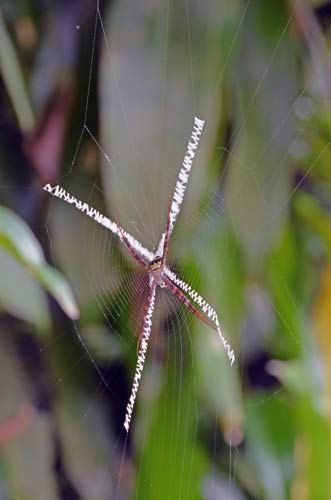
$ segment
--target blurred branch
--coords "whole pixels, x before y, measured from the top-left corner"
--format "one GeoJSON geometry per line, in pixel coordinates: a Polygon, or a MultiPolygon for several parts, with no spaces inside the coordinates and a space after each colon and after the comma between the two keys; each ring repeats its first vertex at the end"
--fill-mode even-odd
{"type": "Polygon", "coordinates": [[[0,11],[0,71],[12,103],[13,108],[16,114],[20,127],[23,132],[33,132],[35,125],[35,120],[33,111],[27,92],[19,62],[14,46],[9,36],[1,10],[0,11]]]}

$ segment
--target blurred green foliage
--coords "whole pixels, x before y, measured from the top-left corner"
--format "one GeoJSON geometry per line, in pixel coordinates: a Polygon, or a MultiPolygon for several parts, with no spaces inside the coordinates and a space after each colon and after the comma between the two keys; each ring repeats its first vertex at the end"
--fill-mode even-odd
{"type": "Polygon", "coordinates": [[[33,0],[12,3],[3,0],[0,13],[1,130],[0,141],[0,388],[0,499],[42,500],[179,499],[330,500],[331,476],[329,472],[331,405],[331,138],[330,3],[304,0],[147,2],[104,2],[83,1],[47,3],[33,0]],[[159,301],[146,365],[130,435],[126,438],[121,427],[136,359],[136,346],[132,335],[138,328],[144,299],[136,269],[107,232],[67,205],[47,199],[41,185],[59,179],[76,196],[114,215],[147,246],[154,245],[163,228],[166,210],[194,114],[206,119],[206,127],[183,209],[169,252],[182,277],[209,299],[220,315],[223,330],[235,348],[237,361],[232,369],[215,334],[183,312],[174,313],[172,302],[159,301]]]}
{"type": "MultiPolygon", "coordinates": [[[[47,265],[41,248],[39,243],[28,226],[18,217],[12,212],[4,207],[0,207],[0,246],[5,255],[3,255],[6,265],[2,263],[2,279],[7,274],[7,279],[3,281],[9,283],[12,281],[11,276],[15,267],[12,262],[10,264],[10,257],[20,264],[23,269],[27,272],[55,298],[69,317],[73,319],[77,319],[79,315],[78,308],[76,304],[70,288],[68,284],[56,270],[47,265]]],[[[22,302],[18,302],[18,298],[8,294],[8,288],[2,287],[3,297],[1,302],[6,304],[6,309],[16,316],[28,321],[32,319],[28,312],[34,307],[26,303],[26,299],[22,300],[26,307],[25,313],[19,310],[22,302]]],[[[24,289],[24,297],[28,298],[30,294],[28,289],[24,289]]],[[[50,326],[45,322],[40,325],[48,327],[50,326]]],[[[35,326],[40,326],[37,320],[35,326]]]]}

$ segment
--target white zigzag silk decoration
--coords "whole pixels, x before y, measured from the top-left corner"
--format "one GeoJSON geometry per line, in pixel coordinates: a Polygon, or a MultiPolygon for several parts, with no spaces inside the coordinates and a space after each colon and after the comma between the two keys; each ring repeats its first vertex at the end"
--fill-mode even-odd
{"type": "Polygon", "coordinates": [[[142,338],[138,355],[133,385],[132,384],[131,394],[127,405],[124,426],[127,432],[129,431],[129,427],[136,398],[140,380],[142,373],[145,361],[149,338],[150,336],[152,324],[152,317],[154,309],[155,301],[155,297],[156,287],[154,284],[150,292],[151,297],[150,299],[150,303],[147,314],[142,338]]]}

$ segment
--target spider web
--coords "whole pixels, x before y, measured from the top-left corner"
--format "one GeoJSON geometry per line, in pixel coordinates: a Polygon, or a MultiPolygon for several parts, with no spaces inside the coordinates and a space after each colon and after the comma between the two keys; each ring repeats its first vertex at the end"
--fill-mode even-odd
{"type": "MultiPolygon", "coordinates": [[[[83,120],[70,167],[65,167],[59,183],[74,195],[113,219],[115,214],[122,226],[150,250],[155,250],[165,226],[168,207],[196,114],[206,121],[206,128],[193,167],[183,207],[170,242],[168,261],[173,270],[200,292],[216,309],[223,329],[235,347],[238,361],[232,370],[217,335],[198,322],[175,297],[163,290],[157,290],[152,332],[131,432],[128,436],[122,427],[136,360],[136,343],[149,281],[112,234],[63,202],[52,199],[46,229],[50,242],[53,262],[69,279],[77,295],[82,317],[72,326],[80,343],[75,348],[74,361],[68,360],[52,390],[69,383],[72,372],[94,371],[94,386],[80,389],[85,392],[75,424],[83,430],[94,423],[94,412],[111,415],[112,425],[98,470],[98,484],[90,498],[97,498],[97,491],[106,498],[175,498],[196,498],[197,478],[204,477],[198,493],[207,500],[244,498],[236,484],[244,424],[239,386],[244,382],[244,361],[264,344],[250,328],[251,317],[240,304],[236,294],[244,284],[238,279],[237,287],[230,296],[224,282],[240,263],[240,245],[245,246],[253,273],[258,277],[263,265],[257,261],[261,254],[269,256],[270,243],[302,180],[295,183],[292,190],[276,197],[284,184],[283,170],[304,132],[294,130],[293,119],[302,97],[317,79],[325,61],[315,68],[300,95],[287,95],[279,112],[268,91],[281,63],[293,19],[291,12],[257,71],[248,96],[238,94],[244,105],[240,106],[227,97],[237,78],[249,71],[244,60],[239,70],[237,62],[248,30],[252,6],[249,1],[242,6],[234,2],[229,39],[220,60],[207,50],[206,34],[199,16],[216,32],[223,12],[219,2],[211,1],[203,8],[186,0],[179,6],[169,1],[163,5],[144,7],[125,2],[110,7],[108,13],[100,11],[99,1],[87,17],[95,16],[94,30],[91,34],[88,77],[83,120]],[[246,134],[262,93],[268,99],[275,122],[262,144],[257,144],[253,156],[246,159],[246,134]],[[98,88],[100,123],[89,113],[98,88]],[[275,154],[273,170],[261,171],[261,164],[275,154]],[[220,109],[235,118],[234,123],[219,122],[220,109]],[[256,203],[264,210],[256,221],[256,203]],[[218,156],[210,158],[216,141],[218,156]],[[172,45],[177,36],[185,41],[172,45]],[[142,32],[145,22],[151,32],[142,32]],[[216,393],[219,399],[211,404],[216,393]],[[179,60],[184,66],[178,70],[179,60]]],[[[255,314],[261,304],[268,309],[273,320],[280,314],[266,290],[253,283],[247,287],[248,301],[255,314]]],[[[302,347],[291,327],[285,324],[284,328],[294,343],[302,347]]],[[[84,499],[90,496],[79,487],[79,481],[73,473],[71,479],[84,499]]],[[[57,343],[72,333],[69,328],[57,334],[57,343]]],[[[295,310],[295,299],[284,286],[284,292],[295,310]]],[[[270,392],[268,398],[277,397],[278,387],[270,392]]]]}
{"type": "MultiPolygon", "coordinates": [[[[278,217],[288,205],[296,186],[281,199],[270,195],[270,184],[277,190],[277,176],[297,139],[290,126],[295,106],[301,96],[291,95],[276,119],[273,133],[258,150],[254,162],[242,158],[241,149],[246,126],[256,109],[259,93],[266,92],[285,46],[293,14],[289,16],[253,86],[252,93],[229,134],[227,147],[221,146],[212,167],[224,163],[221,177],[214,176],[214,184],[207,181],[210,142],[215,135],[218,102],[224,78],[237,52],[237,45],[249,16],[250,2],[233,13],[237,25],[221,68],[206,64],[209,76],[203,80],[198,74],[199,37],[191,26],[202,12],[185,4],[186,27],[181,27],[182,38],[187,38],[183,59],[186,63],[184,70],[172,78],[172,67],[176,68],[176,56],[171,53],[171,25],[178,7],[168,3],[165,8],[159,5],[163,35],[159,49],[143,55],[144,42],[135,31],[136,20],[142,15],[141,7],[129,5],[114,10],[110,21],[97,9],[83,127],[69,172],[60,181],[82,198],[103,211],[116,214],[122,225],[148,248],[155,249],[165,224],[168,200],[171,196],[195,114],[206,120],[207,130],[192,171],[187,198],[170,246],[169,259],[186,281],[200,287],[207,280],[203,293],[222,310],[221,293],[216,295],[217,283],[226,280],[228,267],[236,261],[239,242],[246,241],[253,259],[263,246],[268,249],[268,225],[273,221],[276,232],[278,217]],[[243,197],[249,207],[251,200],[245,200],[245,184],[256,183],[258,201],[266,210],[267,216],[249,223],[246,229],[238,222],[238,197],[243,197]],[[98,135],[89,120],[90,88],[94,70],[95,44],[98,36],[102,44],[99,80],[100,106],[100,130],[98,135]],[[217,242],[216,228],[221,226],[224,218],[231,219],[234,237],[221,265],[211,246],[217,242]],[[83,178],[80,168],[85,143],[97,150],[102,163],[101,176],[83,178]],[[277,154],[275,171],[261,178],[258,168],[262,158],[266,160],[270,154],[277,154]],[[272,148],[282,133],[290,133],[291,139],[283,148],[283,157],[272,148]],[[238,187],[224,199],[222,187],[224,176],[238,187]],[[266,244],[258,238],[256,248],[250,235],[257,231],[265,234],[266,244]],[[122,48],[123,35],[133,29],[133,41],[122,48]],[[242,177],[239,189],[236,174],[242,177]],[[130,13],[127,18],[120,18],[125,12],[130,13]]],[[[204,452],[213,452],[213,469],[205,472],[205,482],[200,491],[203,498],[241,498],[234,481],[242,430],[236,390],[238,372],[228,375],[226,366],[214,368],[215,384],[222,376],[227,382],[219,387],[220,404],[206,409],[196,377],[204,370],[201,355],[212,357],[210,362],[226,365],[227,361],[211,331],[199,325],[173,297],[162,291],[157,296],[151,341],[134,420],[133,439],[118,431],[105,473],[113,477],[115,498],[125,497],[131,461],[134,456],[136,475],[135,498],[147,498],[146,493],[150,488],[153,498],[159,498],[166,491],[173,497],[171,484],[177,466],[181,464],[182,481],[177,491],[181,498],[191,498],[196,470],[204,467],[199,433],[208,432],[209,446],[204,452]],[[164,462],[161,478],[148,461],[156,446],[164,462]],[[224,414],[223,438],[217,421],[217,410],[224,414]],[[116,460],[120,463],[118,473],[113,474],[116,460]],[[153,418],[153,409],[159,397],[158,407],[153,418]],[[157,484],[147,484],[150,475],[157,484]],[[215,410],[214,424],[209,411],[215,410]],[[170,447],[171,461],[165,452],[170,447]],[[202,456],[195,461],[194,454],[202,456]]],[[[147,284],[142,273],[132,271],[132,262],[110,234],[70,211],[70,207],[56,205],[61,228],[57,233],[64,232],[62,220],[72,216],[79,220],[85,271],[85,289],[92,295],[124,357],[130,355],[134,367],[136,343],[134,336],[139,330],[147,284]]],[[[82,339],[100,379],[96,393],[113,392],[119,400],[120,419],[129,393],[117,395],[107,369],[113,362],[100,363],[87,336],[82,339]]],[[[243,320],[237,345],[243,354],[248,340],[243,338],[246,328],[243,320]]],[[[211,2],[209,15],[218,11],[217,6],[211,2]]],[[[52,227],[52,246],[56,245],[56,232],[52,227]]],[[[294,343],[301,343],[290,331],[294,343]]],[[[85,323],[83,306],[81,323],[85,323]]],[[[129,388],[132,371],[127,380],[129,388]]],[[[243,376],[241,365],[238,376],[243,376]]],[[[77,334],[81,335],[78,323],[77,334]]]]}
{"type": "MultiPolygon", "coordinates": [[[[169,167],[164,169],[165,158],[169,164],[169,142],[167,131],[167,125],[163,119],[162,136],[158,143],[162,150],[154,163],[147,151],[141,151],[137,144],[140,140],[140,132],[148,118],[149,114],[138,108],[136,112],[130,113],[131,95],[140,88],[134,78],[134,87],[122,90],[122,79],[119,83],[120,77],[130,81],[125,67],[121,73],[121,61],[117,62],[112,56],[112,45],[116,45],[116,33],[108,39],[103,18],[98,10],[95,36],[102,33],[105,50],[105,57],[110,61],[102,67],[110,66],[110,75],[105,75],[106,83],[101,91],[108,87],[111,102],[116,99],[111,111],[113,116],[112,123],[101,127],[101,132],[106,129],[111,137],[119,138],[119,144],[104,146],[107,142],[107,138],[98,139],[89,126],[88,114],[89,92],[86,101],[86,111],[81,138],[67,180],[77,186],[76,174],[79,162],[79,151],[86,136],[95,144],[104,161],[103,179],[106,186],[105,197],[110,200],[110,209],[115,211],[125,227],[141,236],[146,247],[152,241],[152,248],[156,246],[166,213],[166,203],[177,173],[169,167]],[[135,162],[139,165],[138,176],[134,175],[131,183],[123,168],[133,168],[135,162]],[[125,130],[123,144],[119,136],[113,131],[113,127],[125,130]],[[153,163],[159,165],[152,170],[153,163]],[[135,116],[141,112],[142,118],[135,116]]],[[[196,422],[193,443],[193,450],[196,445],[198,426],[205,412],[199,406],[194,379],[195,358],[193,354],[197,346],[193,345],[191,319],[186,315],[184,309],[172,298],[163,293],[156,308],[157,313],[154,322],[157,326],[156,331],[164,330],[168,333],[165,339],[157,333],[149,351],[152,373],[156,372],[155,380],[166,388],[165,401],[172,400],[173,406],[167,404],[162,410],[161,421],[155,428],[159,433],[162,428],[162,420],[170,413],[177,413],[172,434],[174,440],[178,438],[182,428],[180,423],[183,418],[183,430],[189,419],[189,415],[182,417],[182,406],[183,394],[193,401],[193,410],[196,422]],[[183,372],[187,364],[191,365],[189,379],[187,386],[183,372]],[[165,349],[167,358],[161,364],[157,359],[165,349]],[[163,320],[166,324],[164,328],[160,328],[163,320]]],[[[112,237],[97,227],[91,228],[88,222],[82,221],[84,234],[83,248],[88,250],[91,267],[86,270],[88,284],[109,326],[126,350],[135,343],[131,330],[139,330],[139,320],[135,324],[125,323],[116,328],[116,318],[126,317],[125,309],[132,303],[140,305],[137,297],[144,297],[143,279],[133,278],[131,269],[123,274],[123,267],[127,264],[112,237]],[[114,303],[113,297],[118,289],[116,278],[112,277],[104,283],[104,278],[118,270],[118,279],[124,281],[120,288],[122,297],[114,303]]],[[[191,192],[199,192],[186,201],[186,206],[191,206],[207,191],[207,197],[203,201],[203,208],[211,223],[224,214],[224,202],[215,190],[213,193],[203,180],[203,168],[198,160],[193,172],[191,192]],[[197,179],[194,184],[194,172],[197,179]]],[[[193,230],[205,241],[209,239],[203,237],[203,227],[196,214],[188,214],[188,209],[182,215],[175,242],[176,252],[172,259],[184,252],[187,245],[191,245],[192,259],[200,263],[203,259],[200,254],[204,249],[194,241],[193,230]]],[[[289,18],[250,100],[236,128],[231,135],[232,151],[240,139],[240,130],[254,104],[255,99],[282,42],[282,38],[286,33],[290,22],[289,18]]],[[[122,452],[122,463],[116,490],[118,495],[126,476],[125,457],[127,444],[126,440],[122,452]]],[[[141,422],[136,424],[144,440],[148,427],[148,412],[141,407],[141,422]]],[[[192,266],[179,262],[179,268],[189,282],[196,281],[192,266]]],[[[235,464],[230,447],[228,484],[230,498],[234,474],[233,468],[235,464]]],[[[189,45],[190,76],[192,87],[194,84],[192,41],[189,45]]],[[[185,440],[183,449],[175,449],[175,453],[183,456],[183,470],[189,460],[185,459],[185,446],[189,448],[189,440],[185,440]]],[[[212,267],[217,281],[222,279],[222,273],[216,260],[212,267]]],[[[190,494],[190,479],[186,479],[182,489],[184,497],[190,494]]],[[[167,100],[166,104],[161,102],[161,112],[155,112],[156,119],[161,121],[161,114],[166,106],[172,107],[167,100]]],[[[88,199],[89,203],[97,188],[98,179],[92,189],[88,189],[88,199]]],[[[168,485],[174,473],[173,466],[168,471],[164,470],[164,476],[168,478],[168,485]]],[[[142,440],[141,448],[141,463],[148,452],[142,440]]],[[[144,400],[144,387],[142,393],[140,407],[152,403],[144,400]]],[[[267,209],[272,210],[261,192],[261,196],[267,209]]],[[[148,140],[145,148],[151,149],[153,138],[148,140]]],[[[206,106],[208,119],[209,111],[213,104],[213,100],[206,106]]],[[[243,17],[239,19],[239,30],[246,14],[244,10],[243,17]]],[[[165,441],[159,444],[161,450],[168,445],[165,441]]],[[[177,155],[178,160],[174,162],[174,167],[178,168],[180,155],[177,155]]],[[[170,5],[168,3],[167,24],[170,16],[170,5]]],[[[111,379],[107,384],[107,390],[111,390],[111,379]]],[[[191,102],[197,100],[192,91],[191,102]]],[[[156,98],[166,100],[164,94],[156,98]]],[[[136,495],[139,496],[139,478],[136,495]]],[[[165,35],[167,46],[169,42],[168,35],[165,35]]],[[[132,64],[131,54],[126,54],[132,64]]],[[[91,57],[91,69],[94,56],[94,52],[91,57]]],[[[179,127],[183,130],[184,119],[179,127]]],[[[254,178],[254,168],[250,168],[254,178]]],[[[216,436],[213,443],[216,449],[216,436]]],[[[229,436],[232,431],[230,422],[229,436]]],[[[190,113],[194,105],[189,106],[190,113]]],[[[68,208],[63,208],[67,215],[68,208]]],[[[166,71],[165,62],[162,69],[166,71]]],[[[233,249],[239,240],[238,236],[233,249]]],[[[227,68],[224,63],[223,72],[227,68]]],[[[160,387],[153,388],[157,392],[160,387]]],[[[231,199],[227,205],[231,206],[231,199]]]]}

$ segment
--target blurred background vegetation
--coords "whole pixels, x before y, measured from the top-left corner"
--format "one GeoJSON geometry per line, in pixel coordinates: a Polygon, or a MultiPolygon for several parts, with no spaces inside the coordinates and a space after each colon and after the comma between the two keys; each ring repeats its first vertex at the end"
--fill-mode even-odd
{"type": "Polygon", "coordinates": [[[330,73],[331,2],[315,0],[262,0],[102,1],[2,0],[0,7],[0,202],[0,500],[206,499],[331,500],[330,456],[331,388],[331,140],[330,73]],[[195,115],[206,119],[206,128],[169,255],[181,272],[215,307],[236,351],[237,363],[231,369],[213,332],[179,310],[172,318],[174,303],[165,300],[158,306],[147,364],[129,438],[123,434],[122,424],[135,364],[136,342],[142,299],[134,290],[136,272],[130,259],[125,258],[110,235],[63,203],[50,200],[41,186],[58,180],[74,194],[113,216],[116,212],[124,226],[149,247],[156,244],[163,227],[168,203],[195,115]]]}

